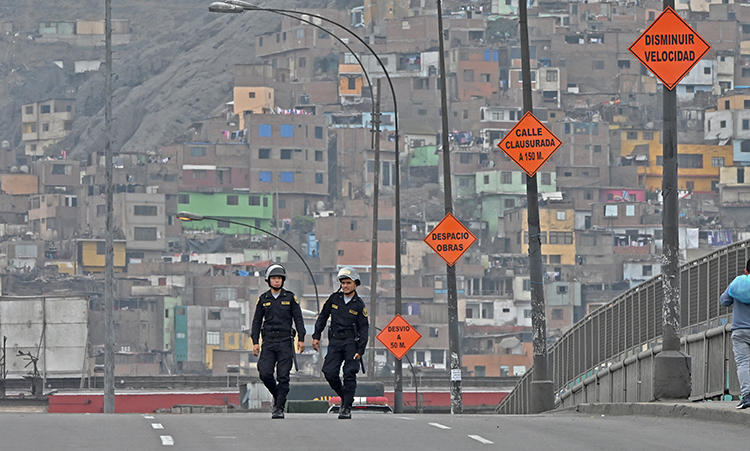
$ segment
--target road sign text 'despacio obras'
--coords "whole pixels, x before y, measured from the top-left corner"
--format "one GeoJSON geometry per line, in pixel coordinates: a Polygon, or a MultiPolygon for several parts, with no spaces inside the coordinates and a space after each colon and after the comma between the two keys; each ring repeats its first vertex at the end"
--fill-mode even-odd
{"type": "Polygon", "coordinates": [[[629,48],[630,52],[660,80],[671,91],[690,71],[706,53],[710,50],[711,46],[670,7],[667,7],[659,16],[636,40],[629,48]]]}
{"type": "Polygon", "coordinates": [[[449,212],[434,229],[424,238],[424,242],[434,250],[448,265],[453,266],[456,262],[477,239],[461,222],[449,212]]]}
{"type": "Polygon", "coordinates": [[[530,112],[527,112],[499,143],[498,147],[524,170],[529,177],[533,177],[542,166],[562,144],[560,140],[530,112]]]}

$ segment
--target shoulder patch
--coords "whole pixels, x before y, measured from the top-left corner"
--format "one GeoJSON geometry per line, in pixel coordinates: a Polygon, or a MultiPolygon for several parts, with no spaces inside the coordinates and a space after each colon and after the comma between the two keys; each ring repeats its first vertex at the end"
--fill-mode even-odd
{"type": "Polygon", "coordinates": [[[362,311],[364,317],[368,317],[368,314],[367,309],[365,306],[362,311]]]}
{"type": "Polygon", "coordinates": [[[295,303],[299,304],[299,301],[297,297],[296,296],[295,294],[294,299],[295,303]]]}
{"type": "Polygon", "coordinates": [[[337,309],[339,308],[337,304],[333,304],[332,302],[331,306],[333,309],[337,309]]]}

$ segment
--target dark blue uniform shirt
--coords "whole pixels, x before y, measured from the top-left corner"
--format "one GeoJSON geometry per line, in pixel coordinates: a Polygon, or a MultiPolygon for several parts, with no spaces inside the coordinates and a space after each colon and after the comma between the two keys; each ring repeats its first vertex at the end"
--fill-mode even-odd
{"type": "Polygon", "coordinates": [[[299,302],[293,293],[282,288],[278,297],[274,298],[270,290],[261,294],[258,299],[252,323],[251,336],[254,344],[258,344],[262,332],[264,340],[288,340],[291,336],[292,320],[296,327],[299,342],[303,342],[306,332],[299,302]]]}
{"type": "Polygon", "coordinates": [[[354,339],[358,336],[358,352],[361,356],[365,351],[368,340],[369,328],[369,324],[367,316],[367,310],[364,302],[355,292],[353,297],[348,304],[344,302],[344,295],[342,291],[337,291],[330,296],[325,303],[317,319],[313,335],[313,339],[319,340],[330,315],[331,321],[329,332],[329,338],[338,339],[354,339]]]}

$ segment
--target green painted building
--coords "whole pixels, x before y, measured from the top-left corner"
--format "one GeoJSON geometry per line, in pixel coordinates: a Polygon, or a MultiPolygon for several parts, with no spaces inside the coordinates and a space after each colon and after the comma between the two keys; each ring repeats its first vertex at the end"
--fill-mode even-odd
{"type": "Polygon", "coordinates": [[[175,339],[174,342],[174,362],[183,362],[187,361],[188,353],[188,343],[187,334],[188,330],[187,309],[185,306],[176,306],[173,310],[175,339]]]}
{"type": "MultiPolygon", "coordinates": [[[[476,194],[481,200],[481,220],[487,222],[489,236],[496,236],[498,232],[499,218],[504,216],[505,211],[514,208],[520,204],[521,200],[526,194],[526,174],[522,171],[486,171],[474,173],[476,194]]],[[[538,189],[540,193],[556,191],[556,172],[538,172],[537,177],[538,189]]]]}
{"type": "MultiPolygon", "coordinates": [[[[225,193],[211,193],[181,192],[178,199],[178,211],[183,211],[205,216],[209,216],[236,221],[268,230],[273,216],[273,194],[225,193]]],[[[232,234],[258,234],[262,232],[226,222],[213,220],[205,220],[201,221],[186,221],[182,223],[184,229],[197,230],[211,230],[219,233],[232,234]]]]}
{"type": "Polygon", "coordinates": [[[164,350],[170,350],[173,348],[172,337],[172,333],[174,321],[175,307],[181,304],[181,297],[164,296],[164,309],[163,342],[164,350]]]}

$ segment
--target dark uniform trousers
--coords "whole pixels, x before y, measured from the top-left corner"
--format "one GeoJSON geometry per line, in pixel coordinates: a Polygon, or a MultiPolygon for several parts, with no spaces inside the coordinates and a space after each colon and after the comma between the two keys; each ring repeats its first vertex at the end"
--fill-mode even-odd
{"type": "Polygon", "coordinates": [[[290,373],[292,366],[294,349],[290,337],[282,340],[266,339],[265,336],[257,366],[260,378],[269,391],[274,397],[277,406],[284,406],[289,391],[290,373]],[[276,370],[276,378],[274,378],[274,366],[276,370]]]}
{"type": "Polygon", "coordinates": [[[328,350],[323,364],[322,371],[331,388],[342,398],[342,406],[351,407],[353,401],[356,388],[356,375],[360,367],[359,361],[353,358],[357,351],[358,344],[351,338],[341,339],[329,338],[328,350]],[[343,362],[343,385],[339,374],[342,362],[343,362]]]}

